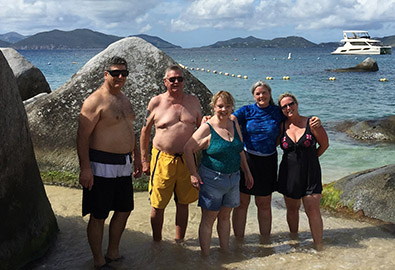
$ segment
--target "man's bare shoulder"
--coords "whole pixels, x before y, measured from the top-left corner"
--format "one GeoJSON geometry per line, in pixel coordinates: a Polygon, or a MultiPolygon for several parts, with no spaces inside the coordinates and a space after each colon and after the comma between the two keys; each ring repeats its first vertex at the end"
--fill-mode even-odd
{"type": "Polygon", "coordinates": [[[101,88],[99,88],[86,98],[83,103],[83,108],[86,107],[90,107],[90,108],[99,106],[103,101],[105,98],[103,93],[101,90],[101,88]]]}
{"type": "Polygon", "coordinates": [[[192,94],[185,94],[186,98],[186,101],[190,104],[198,106],[200,106],[200,102],[198,98],[196,98],[198,97],[192,94]]]}
{"type": "Polygon", "coordinates": [[[159,95],[152,97],[149,102],[148,107],[148,108],[152,108],[151,109],[155,108],[159,106],[161,102],[162,102],[167,98],[163,95],[165,94],[159,94],[159,95]]]}

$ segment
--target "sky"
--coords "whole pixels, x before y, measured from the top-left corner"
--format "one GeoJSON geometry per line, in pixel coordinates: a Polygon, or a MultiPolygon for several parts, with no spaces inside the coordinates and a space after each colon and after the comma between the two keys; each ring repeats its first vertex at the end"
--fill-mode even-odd
{"type": "Polygon", "coordinates": [[[299,36],[315,43],[328,42],[339,42],[342,37],[342,30],[367,30],[372,37],[382,37],[395,35],[395,0],[259,0],[120,0],[40,0],[0,0],[0,34],[11,32],[16,32],[23,35],[30,35],[56,29],[66,31],[78,29],[89,29],[103,33],[123,37],[139,34],[145,34],[159,37],[173,44],[186,48],[205,46],[233,38],[253,36],[257,38],[270,40],[278,37],[299,36]]]}

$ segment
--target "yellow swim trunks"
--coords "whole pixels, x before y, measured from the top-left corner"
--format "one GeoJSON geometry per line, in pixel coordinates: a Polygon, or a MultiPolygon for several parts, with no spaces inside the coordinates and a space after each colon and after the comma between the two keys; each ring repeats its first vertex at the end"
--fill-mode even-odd
{"type": "Polygon", "coordinates": [[[198,190],[191,186],[190,175],[188,168],[184,159],[183,160],[183,155],[177,154],[172,155],[161,151],[153,147],[152,151],[150,167],[150,175],[149,190],[151,206],[160,209],[164,209],[169,202],[174,191],[174,198],[176,203],[187,204],[194,202],[198,199],[198,190]]]}

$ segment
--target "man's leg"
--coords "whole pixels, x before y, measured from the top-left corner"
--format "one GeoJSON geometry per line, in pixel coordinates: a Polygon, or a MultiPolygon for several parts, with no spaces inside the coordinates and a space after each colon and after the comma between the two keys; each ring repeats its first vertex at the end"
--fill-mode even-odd
{"type": "Polygon", "coordinates": [[[87,232],[88,240],[92,253],[95,267],[96,266],[100,266],[105,264],[106,262],[102,252],[102,243],[103,235],[104,223],[105,219],[95,219],[91,213],[87,228],[87,232]]]}
{"type": "Polygon", "coordinates": [[[153,240],[157,242],[161,241],[162,239],[162,230],[164,219],[164,209],[160,209],[152,207],[151,212],[151,225],[153,233],[153,240]]]}
{"type": "Polygon", "coordinates": [[[187,227],[188,222],[189,206],[188,204],[184,204],[176,203],[176,231],[175,240],[176,242],[180,242],[184,239],[187,227]]]}
{"type": "Polygon", "coordinates": [[[119,212],[115,211],[111,219],[109,230],[109,240],[107,252],[106,257],[113,260],[120,258],[119,250],[119,246],[121,237],[126,225],[130,212],[119,212]]]}

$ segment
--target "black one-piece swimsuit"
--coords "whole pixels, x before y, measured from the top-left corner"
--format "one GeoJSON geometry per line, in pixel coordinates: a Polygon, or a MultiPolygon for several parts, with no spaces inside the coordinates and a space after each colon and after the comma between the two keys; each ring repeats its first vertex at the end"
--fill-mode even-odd
{"type": "Polygon", "coordinates": [[[289,138],[285,129],[285,124],[283,124],[283,131],[281,139],[280,146],[284,151],[281,163],[280,164],[278,182],[278,191],[289,198],[299,199],[307,195],[315,194],[319,194],[322,192],[321,171],[320,165],[317,152],[316,140],[310,129],[309,120],[308,118],[306,125],[305,133],[303,135],[296,143],[289,138]]]}

